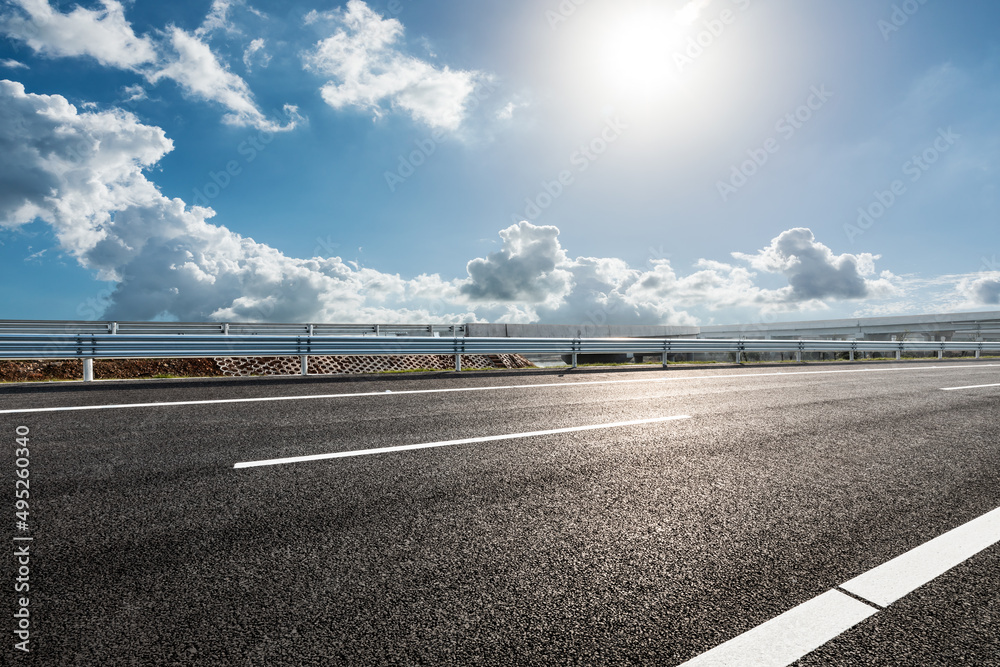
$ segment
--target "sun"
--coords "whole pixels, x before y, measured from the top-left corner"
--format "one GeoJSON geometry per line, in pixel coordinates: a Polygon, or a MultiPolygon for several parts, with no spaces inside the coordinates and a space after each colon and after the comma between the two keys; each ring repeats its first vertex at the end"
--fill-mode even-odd
{"type": "Polygon", "coordinates": [[[662,6],[639,8],[612,17],[602,29],[595,54],[598,71],[610,88],[620,95],[649,97],[661,94],[676,80],[677,71],[673,56],[678,43],[687,29],[687,24],[679,20],[676,12],[665,10],[662,6]]]}

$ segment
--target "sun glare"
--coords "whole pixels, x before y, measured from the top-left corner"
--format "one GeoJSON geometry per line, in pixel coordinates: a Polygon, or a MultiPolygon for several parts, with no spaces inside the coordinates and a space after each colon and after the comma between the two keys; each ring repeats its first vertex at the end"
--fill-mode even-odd
{"type": "Polygon", "coordinates": [[[676,78],[676,70],[672,58],[678,38],[686,26],[678,21],[675,13],[656,8],[634,10],[609,22],[602,31],[601,47],[596,54],[603,77],[617,93],[631,96],[654,97],[663,93],[676,78]]]}
{"type": "Polygon", "coordinates": [[[700,17],[701,13],[709,4],[711,0],[692,0],[676,12],[676,16],[679,23],[685,26],[690,26],[700,17]]]}

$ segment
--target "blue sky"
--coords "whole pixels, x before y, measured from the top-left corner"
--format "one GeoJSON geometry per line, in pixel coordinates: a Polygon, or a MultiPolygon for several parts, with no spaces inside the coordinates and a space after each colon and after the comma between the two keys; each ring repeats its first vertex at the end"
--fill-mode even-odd
{"type": "Polygon", "coordinates": [[[496,322],[706,324],[997,309],[1000,302],[999,166],[1000,6],[988,0],[816,0],[546,0],[286,2],[211,0],[163,3],[12,0],[0,4],[0,281],[0,319],[149,319],[367,322],[496,322]]]}

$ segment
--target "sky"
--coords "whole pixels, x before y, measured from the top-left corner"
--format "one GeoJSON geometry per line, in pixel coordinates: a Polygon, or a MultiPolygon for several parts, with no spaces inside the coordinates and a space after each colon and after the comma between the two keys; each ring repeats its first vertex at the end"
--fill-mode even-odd
{"type": "Polygon", "coordinates": [[[543,323],[701,325],[1000,310],[1000,33],[1000,6],[992,0],[355,0],[349,2],[236,0],[118,1],[4,0],[0,16],[0,319],[240,321],[371,323],[539,322],[543,323]]]}

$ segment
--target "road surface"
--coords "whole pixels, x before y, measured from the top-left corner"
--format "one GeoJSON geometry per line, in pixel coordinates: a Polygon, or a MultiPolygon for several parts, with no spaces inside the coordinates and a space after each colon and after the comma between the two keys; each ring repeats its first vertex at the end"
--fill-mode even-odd
{"type": "Polygon", "coordinates": [[[3,560],[8,643],[2,664],[86,665],[593,664],[1000,665],[1000,512],[1000,447],[1000,364],[979,362],[553,371],[319,378],[189,380],[0,386],[0,423],[9,517],[8,544],[29,552],[28,593],[12,593],[22,567],[16,555],[3,560]],[[16,526],[15,483],[21,468],[31,475],[28,526],[16,526]],[[16,648],[20,597],[28,597],[28,654],[16,648]],[[28,433],[28,456],[16,455],[18,430],[28,433]]]}

